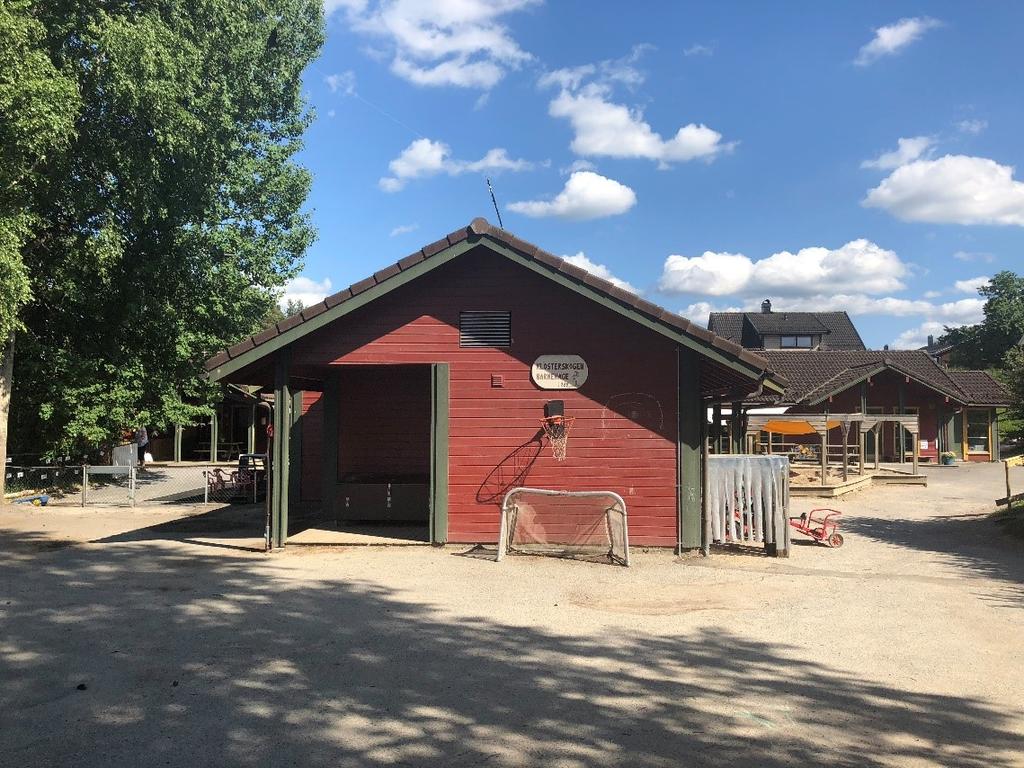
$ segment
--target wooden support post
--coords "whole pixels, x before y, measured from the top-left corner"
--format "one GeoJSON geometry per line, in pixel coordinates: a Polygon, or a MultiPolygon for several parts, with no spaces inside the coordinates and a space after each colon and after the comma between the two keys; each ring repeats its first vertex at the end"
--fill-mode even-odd
{"type": "MultiPolygon", "coordinates": [[[[897,448],[899,452],[898,461],[901,464],[905,463],[905,436],[906,432],[903,428],[902,424],[896,424],[895,426],[898,432],[897,448]]],[[[905,415],[905,384],[902,378],[897,382],[898,396],[898,410],[900,415],[905,415]]]]}
{"type": "Polygon", "coordinates": [[[322,404],[321,494],[321,511],[324,517],[338,522],[337,489],[339,470],[339,414],[340,410],[339,395],[339,377],[337,372],[329,370],[323,383],[322,404]]]}
{"type": "Polygon", "coordinates": [[[848,480],[848,460],[847,456],[848,452],[848,437],[849,423],[844,421],[842,425],[843,438],[842,447],[842,474],[844,482],[848,480]]]}
{"type": "Polygon", "coordinates": [[[828,444],[828,433],[827,420],[821,436],[821,486],[827,486],[827,468],[828,460],[827,456],[828,444]]]}
{"type": "Polygon", "coordinates": [[[289,383],[289,362],[287,350],[279,354],[275,362],[275,387],[272,480],[272,504],[271,508],[272,528],[272,546],[283,547],[287,541],[288,524],[290,436],[292,400],[289,383]]]}
{"type": "Polygon", "coordinates": [[[703,542],[701,537],[703,500],[702,459],[702,425],[706,417],[700,389],[700,358],[694,351],[687,349],[678,349],[678,381],[677,404],[678,429],[677,468],[678,483],[677,502],[677,547],[679,551],[700,547],[703,542]]]}
{"type": "Polygon", "coordinates": [[[768,447],[767,454],[772,456],[773,451],[772,444],[773,436],[773,432],[767,432],[768,438],[768,447]]]}
{"type": "Polygon", "coordinates": [[[183,427],[179,424],[174,424],[173,451],[173,462],[181,462],[182,460],[183,427]]]}
{"type": "Polygon", "coordinates": [[[721,438],[721,422],[722,416],[720,403],[714,403],[712,410],[712,422],[711,439],[713,446],[713,451],[716,455],[722,453],[721,438]]]}
{"type": "Polygon", "coordinates": [[[913,448],[912,452],[913,460],[913,474],[918,475],[919,457],[919,432],[913,432],[911,435],[913,442],[913,448]]]}
{"type": "Polygon", "coordinates": [[[862,427],[862,423],[858,421],[858,434],[859,438],[858,445],[858,475],[863,476],[864,472],[865,456],[866,444],[865,433],[862,427]]]}
{"type": "Polygon", "coordinates": [[[731,440],[730,453],[735,455],[744,453],[745,434],[742,425],[742,402],[733,402],[731,407],[732,411],[730,418],[731,422],[731,440]]]}
{"type": "Polygon", "coordinates": [[[880,468],[880,461],[881,423],[876,423],[873,428],[874,434],[874,470],[877,472],[880,468]]]}
{"type": "Polygon", "coordinates": [[[1012,508],[1012,496],[1009,473],[1010,464],[1009,461],[1004,461],[1005,480],[1006,488],[1006,500],[1007,512],[1012,508]]]}

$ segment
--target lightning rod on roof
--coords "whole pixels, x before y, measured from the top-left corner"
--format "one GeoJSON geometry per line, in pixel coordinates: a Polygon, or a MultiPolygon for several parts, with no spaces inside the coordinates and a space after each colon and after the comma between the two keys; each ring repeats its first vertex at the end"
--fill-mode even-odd
{"type": "Polygon", "coordinates": [[[504,229],[500,213],[491,182],[488,177],[486,180],[492,203],[494,207],[500,228],[504,229]]]}

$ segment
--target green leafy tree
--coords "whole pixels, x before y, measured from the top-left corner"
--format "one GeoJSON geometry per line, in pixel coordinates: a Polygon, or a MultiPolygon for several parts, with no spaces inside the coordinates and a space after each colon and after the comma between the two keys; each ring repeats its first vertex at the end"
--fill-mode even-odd
{"type": "Polygon", "coordinates": [[[38,222],[30,206],[32,193],[43,183],[42,170],[52,155],[66,149],[74,133],[74,120],[79,104],[75,82],[59,72],[41,46],[47,30],[33,14],[32,5],[26,1],[0,0],[0,499],[3,491],[7,450],[7,431],[12,385],[15,333],[22,328],[21,312],[30,295],[30,278],[21,250],[38,222]]]}
{"type": "Polygon", "coordinates": [[[1000,420],[1002,433],[1009,437],[1024,437],[1024,349],[1021,345],[1024,340],[1024,279],[1011,271],[1001,271],[978,291],[986,298],[983,321],[976,325],[948,330],[941,341],[955,344],[951,357],[951,365],[979,369],[988,369],[1005,384],[1012,394],[1014,406],[1000,420]]]}
{"type": "Polygon", "coordinates": [[[980,324],[958,328],[946,329],[942,342],[955,344],[951,357],[951,363],[956,366],[976,369],[1003,368],[1006,353],[1019,342],[1024,334],[1024,279],[1011,271],[1001,271],[978,291],[985,298],[984,319],[980,324]]]}
{"type": "Polygon", "coordinates": [[[54,455],[85,452],[140,423],[158,427],[205,420],[218,391],[200,376],[204,358],[257,329],[286,282],[298,269],[314,234],[303,208],[311,178],[294,160],[311,117],[301,97],[301,74],[324,42],[321,0],[264,0],[256,4],[222,0],[95,0],[89,4],[55,0],[33,6],[35,18],[45,31],[39,49],[80,94],[73,138],[65,151],[44,158],[38,168],[45,182],[33,191],[27,208],[34,220],[20,251],[30,281],[31,299],[25,307],[16,363],[11,435],[19,449],[54,455]]]}

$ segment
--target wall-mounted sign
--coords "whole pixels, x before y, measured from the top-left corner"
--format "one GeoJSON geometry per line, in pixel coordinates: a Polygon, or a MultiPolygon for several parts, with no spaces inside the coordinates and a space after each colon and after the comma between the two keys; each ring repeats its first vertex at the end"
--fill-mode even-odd
{"type": "Polygon", "coordinates": [[[587,363],[579,355],[542,355],[535,360],[532,366],[531,373],[532,379],[536,385],[542,389],[551,390],[570,390],[577,389],[585,383],[589,373],[587,363]]]}

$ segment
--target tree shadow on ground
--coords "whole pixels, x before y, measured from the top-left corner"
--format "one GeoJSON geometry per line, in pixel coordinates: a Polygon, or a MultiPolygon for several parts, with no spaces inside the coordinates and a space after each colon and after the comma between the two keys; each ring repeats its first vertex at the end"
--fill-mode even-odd
{"type": "Polygon", "coordinates": [[[1024,542],[1008,537],[987,513],[939,516],[922,519],[894,519],[878,517],[854,516],[843,519],[842,530],[850,531],[877,541],[916,550],[942,555],[956,567],[974,574],[1010,583],[1010,587],[1004,594],[1006,604],[1019,607],[1024,603],[1024,542]]]}
{"type": "Polygon", "coordinates": [[[15,765],[334,766],[432,765],[699,766],[879,766],[919,761],[962,766],[1010,766],[1024,750],[1017,713],[1002,711],[980,700],[914,692],[858,678],[827,664],[806,665],[795,648],[750,640],[714,627],[672,637],[621,630],[585,635],[501,623],[485,617],[456,621],[433,605],[408,602],[382,584],[289,575],[296,562],[243,554],[211,556],[179,544],[86,545],[48,551],[45,537],[0,531],[7,557],[0,562],[1,755],[15,765]]]}
{"type": "Polygon", "coordinates": [[[242,550],[263,551],[263,545],[253,544],[253,540],[262,537],[265,524],[265,511],[262,505],[225,505],[192,514],[96,539],[91,543],[104,544],[155,541],[174,541],[192,544],[212,545],[208,542],[198,542],[196,536],[207,536],[222,540],[220,547],[226,547],[233,544],[242,550]]]}

